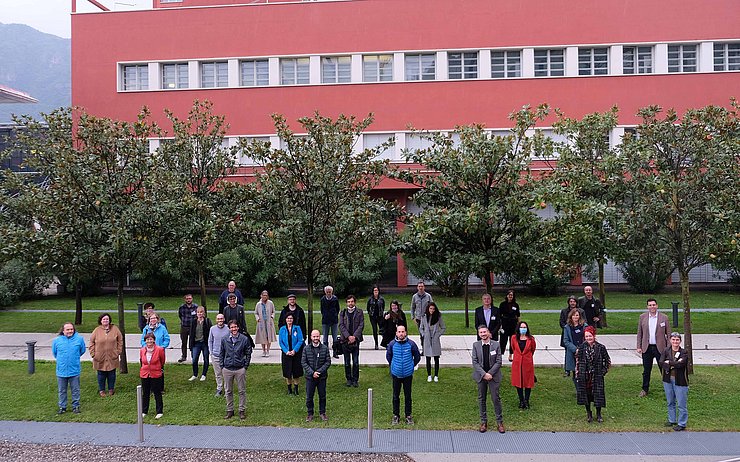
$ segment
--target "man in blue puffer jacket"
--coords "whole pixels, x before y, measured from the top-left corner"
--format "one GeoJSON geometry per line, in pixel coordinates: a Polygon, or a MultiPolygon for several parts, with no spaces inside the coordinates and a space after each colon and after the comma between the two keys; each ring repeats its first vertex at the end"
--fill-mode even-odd
{"type": "Polygon", "coordinates": [[[71,389],[73,412],[77,414],[80,412],[80,385],[81,363],[80,359],[86,350],[86,345],[84,340],[76,331],[73,323],[65,323],[59,333],[59,337],[55,338],[52,344],[52,353],[57,362],[56,365],[56,373],[58,381],[58,414],[62,414],[66,412],[67,404],[67,386],[71,389]]]}
{"type": "Polygon", "coordinates": [[[407,338],[406,326],[398,325],[396,331],[396,338],[387,345],[386,359],[390,365],[393,386],[393,417],[392,424],[397,425],[400,420],[400,391],[402,386],[404,393],[406,422],[409,426],[414,424],[412,416],[412,404],[411,391],[414,368],[420,360],[421,356],[417,345],[411,340],[407,338]]]}

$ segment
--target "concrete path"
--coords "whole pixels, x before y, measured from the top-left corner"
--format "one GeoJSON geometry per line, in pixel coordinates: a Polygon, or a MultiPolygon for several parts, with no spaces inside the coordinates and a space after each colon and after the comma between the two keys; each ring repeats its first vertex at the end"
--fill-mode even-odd
{"type": "Polygon", "coordinates": [[[513,454],[544,455],[590,454],[627,456],[663,455],[690,456],[722,456],[726,459],[740,454],[740,436],[736,433],[698,432],[637,433],[511,432],[500,434],[493,432],[482,434],[475,431],[380,430],[373,431],[373,446],[368,448],[368,431],[360,429],[303,428],[272,427],[144,425],[144,443],[139,442],[137,424],[0,421],[0,440],[19,442],[55,444],[79,444],[154,447],[218,448],[266,450],[281,450],[362,453],[408,453],[416,455],[417,460],[452,460],[470,462],[469,458],[449,457],[442,459],[441,455],[474,454],[513,454]]]}
{"type": "MultiPolygon", "coordinates": [[[[740,334],[695,334],[693,338],[694,348],[694,363],[701,365],[740,365],[740,334]]],[[[0,333],[0,359],[27,360],[27,350],[26,341],[36,341],[36,359],[52,360],[51,343],[57,334],[41,333],[0,333]]],[[[641,356],[635,352],[635,335],[613,335],[598,335],[598,341],[607,346],[613,365],[642,365],[641,356]]],[[[470,348],[476,339],[474,335],[444,335],[442,339],[443,352],[441,358],[442,366],[470,366],[471,360],[470,348]]],[[[562,367],[564,359],[564,350],[559,346],[560,337],[556,335],[538,335],[537,340],[537,350],[535,361],[538,366],[562,367]]],[[[385,350],[373,350],[372,339],[368,342],[366,336],[366,341],[361,344],[360,362],[366,365],[386,365],[385,350]]],[[[261,356],[261,348],[257,346],[252,358],[254,364],[280,364],[280,351],[277,343],[272,343],[270,357],[265,358],[261,356]]],[[[174,334],[167,352],[167,362],[176,362],[180,357],[180,335],[174,334]]],[[[141,334],[127,334],[126,341],[129,357],[136,357],[136,353],[140,347],[141,334]]],[[[418,343],[419,337],[411,334],[411,339],[418,343]]],[[[90,334],[81,334],[88,343],[90,334]]],[[[90,360],[89,354],[85,354],[82,359],[86,361],[90,360]]],[[[504,365],[510,365],[505,358],[504,365]]]]}

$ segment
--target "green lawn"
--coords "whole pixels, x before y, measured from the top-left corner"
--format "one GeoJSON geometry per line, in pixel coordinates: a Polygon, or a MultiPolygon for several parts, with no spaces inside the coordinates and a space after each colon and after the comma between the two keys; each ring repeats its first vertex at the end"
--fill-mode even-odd
{"type": "MultiPolygon", "coordinates": [[[[74,313],[9,312],[0,310],[0,332],[57,332],[62,324],[74,320],[74,313]]],[[[691,314],[695,333],[713,333],[730,334],[740,332],[740,312],[697,312],[691,314]]],[[[558,313],[528,313],[524,309],[522,319],[528,322],[534,334],[560,334],[558,313]]],[[[615,313],[608,313],[609,327],[601,332],[609,334],[632,334],[636,333],[639,312],[629,312],[615,313]]],[[[449,313],[444,315],[448,335],[463,334],[473,334],[474,313],[470,312],[470,328],[465,328],[464,314],[449,313]]],[[[77,328],[81,332],[91,332],[97,324],[98,313],[83,313],[83,324],[77,328]]],[[[138,324],[136,312],[128,312],[125,320],[127,333],[138,332],[138,324]]],[[[162,314],[171,330],[178,333],[179,327],[177,315],[173,313],[162,314]]],[[[254,318],[247,314],[247,322],[249,331],[254,333],[254,318]]],[[[679,313],[679,330],[683,332],[683,314],[679,313]]],[[[315,326],[320,325],[320,313],[315,313],[315,326]]],[[[365,332],[367,336],[372,331],[366,319],[365,332]]],[[[110,311],[116,324],[118,316],[115,311],[110,311]]],[[[666,311],[667,316],[671,319],[670,311],[666,311]]],[[[214,316],[209,314],[213,321],[214,316]]]]}
{"type": "MultiPolygon", "coordinates": [[[[740,293],[731,291],[704,291],[696,290],[691,293],[692,308],[740,308],[740,293]]],[[[519,293],[518,302],[523,310],[538,309],[559,310],[566,306],[567,294],[556,296],[538,296],[519,293]]],[[[646,301],[651,295],[637,294],[626,292],[607,292],[606,299],[608,309],[645,309],[646,301]]],[[[59,297],[53,296],[19,302],[13,309],[63,309],[74,310],[75,304],[73,297],[59,297]]],[[[135,310],[137,302],[153,301],[159,310],[176,310],[182,302],[182,296],[152,297],[142,295],[128,294],[124,298],[128,310],[135,310]]],[[[83,299],[83,309],[116,311],[117,304],[115,295],[96,296],[83,299]]],[[[681,302],[680,288],[672,287],[659,294],[651,296],[657,299],[662,310],[669,310],[673,301],[681,302]]],[[[464,309],[464,297],[444,297],[431,292],[442,311],[451,309],[460,310],[464,309]]],[[[388,306],[393,299],[397,299],[402,303],[404,311],[410,308],[411,293],[382,293],[388,306]]],[[[470,310],[480,305],[480,291],[470,294],[470,310]]],[[[208,294],[208,306],[216,308],[219,297],[215,294],[208,294]]],[[[359,307],[364,308],[368,294],[357,294],[359,307]]],[[[252,310],[258,298],[249,298],[244,302],[247,308],[252,310]]],[[[297,302],[305,309],[307,305],[306,295],[298,295],[297,302]]],[[[277,308],[287,303],[283,296],[273,298],[277,308]]],[[[500,291],[494,294],[494,302],[497,306],[504,298],[500,291]]],[[[318,309],[319,294],[314,300],[316,309],[318,309]]],[[[195,294],[195,301],[200,304],[199,295],[195,294]]],[[[580,296],[581,292],[573,294],[580,296]]]]}
{"type": "MultiPolygon", "coordinates": [[[[653,388],[648,398],[637,398],[641,381],[641,367],[614,367],[607,377],[607,405],[604,424],[586,424],[583,407],[576,405],[571,378],[563,378],[557,368],[537,368],[538,383],[532,393],[531,410],[519,411],[515,391],[508,383],[508,368],[504,373],[504,382],[501,389],[505,423],[510,430],[563,431],[663,431],[662,423],[666,420],[666,405],[657,369],[653,376],[653,388]]],[[[187,365],[166,365],[167,392],[164,397],[164,418],[158,422],[148,416],[146,423],[193,425],[256,425],[302,427],[325,426],[321,422],[305,423],[305,389],[301,384],[301,397],[287,396],[278,366],[252,366],[247,373],[247,420],[243,423],[236,420],[226,422],[222,419],[225,408],[224,400],[213,396],[215,385],[211,371],[207,382],[187,382],[192,370],[187,365]]],[[[35,376],[28,377],[25,361],[0,361],[0,420],[62,421],[134,423],[136,418],[135,386],[139,384],[138,365],[130,364],[130,374],[118,376],[116,396],[99,399],[94,372],[89,363],[83,364],[81,414],[56,416],[56,381],[53,362],[38,362],[35,376]]],[[[424,371],[417,372],[413,387],[414,413],[418,429],[455,430],[476,428],[478,422],[477,393],[468,368],[442,368],[439,383],[426,383],[424,371]]],[[[740,431],[740,389],[736,385],[740,372],[738,366],[698,367],[691,381],[689,399],[689,429],[705,431],[740,431]]],[[[367,416],[367,387],[374,388],[374,416],[376,428],[390,428],[391,408],[391,387],[387,368],[365,366],[361,371],[359,389],[344,387],[343,370],[339,365],[330,369],[327,407],[331,428],[364,428],[367,416]]]]}

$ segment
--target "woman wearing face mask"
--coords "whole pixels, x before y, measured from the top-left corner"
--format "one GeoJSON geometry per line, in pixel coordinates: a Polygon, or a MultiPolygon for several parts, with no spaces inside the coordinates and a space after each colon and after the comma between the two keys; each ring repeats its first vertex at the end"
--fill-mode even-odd
{"type": "Polygon", "coordinates": [[[660,357],[659,364],[661,364],[663,384],[668,406],[668,420],[665,425],[668,426],[673,426],[674,431],[682,431],[686,428],[688,417],[687,403],[688,391],[688,377],[687,368],[688,356],[686,350],[681,347],[681,335],[677,332],[672,332],[670,336],[670,346],[665,349],[660,357]],[[678,415],[676,415],[676,408],[678,408],[678,415]]]}
{"type": "Polygon", "coordinates": [[[593,420],[590,404],[592,401],[596,408],[596,418],[599,423],[603,422],[601,408],[606,407],[604,378],[610,368],[611,362],[606,347],[596,341],[596,329],[592,326],[587,326],[584,333],[585,342],[578,347],[575,354],[576,364],[576,373],[577,404],[585,406],[587,414],[587,420],[590,424],[593,420]]]}
{"type": "Polygon", "coordinates": [[[519,409],[529,409],[530,406],[529,401],[531,390],[534,386],[535,382],[534,365],[533,356],[536,349],[536,344],[534,336],[532,336],[527,323],[521,320],[518,325],[518,332],[511,336],[509,348],[509,359],[512,363],[511,382],[514,387],[516,387],[519,399],[519,409]]]}
{"type": "Polygon", "coordinates": [[[391,309],[383,315],[383,334],[381,343],[381,347],[386,348],[391,341],[395,339],[396,328],[400,325],[407,327],[406,318],[400,304],[396,299],[391,302],[391,309]]]}

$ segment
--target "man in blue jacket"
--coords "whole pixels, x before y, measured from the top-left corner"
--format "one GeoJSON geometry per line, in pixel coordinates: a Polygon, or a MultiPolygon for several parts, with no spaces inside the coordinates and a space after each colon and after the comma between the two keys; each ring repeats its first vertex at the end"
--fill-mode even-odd
{"type": "Polygon", "coordinates": [[[411,340],[407,338],[407,331],[405,326],[399,325],[396,330],[396,338],[387,345],[386,359],[390,365],[393,386],[393,417],[392,424],[397,425],[400,420],[400,391],[403,386],[404,393],[406,424],[411,425],[415,424],[412,417],[412,404],[411,391],[414,368],[420,360],[421,356],[417,345],[411,340]]]}
{"type": "Polygon", "coordinates": [[[58,410],[57,414],[62,414],[66,412],[67,404],[67,386],[71,389],[73,412],[76,414],[80,413],[80,383],[81,363],[80,359],[86,350],[86,345],[84,340],[76,331],[73,323],[65,323],[57,338],[55,338],[52,344],[52,353],[57,362],[56,365],[56,373],[58,381],[58,410]]]}

